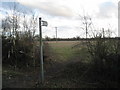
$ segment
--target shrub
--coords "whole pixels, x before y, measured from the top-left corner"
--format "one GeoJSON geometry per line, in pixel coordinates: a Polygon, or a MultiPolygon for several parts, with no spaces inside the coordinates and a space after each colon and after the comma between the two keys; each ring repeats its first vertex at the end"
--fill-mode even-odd
{"type": "Polygon", "coordinates": [[[102,38],[101,36],[94,39],[96,40],[93,41],[88,41],[87,48],[88,48],[88,52],[89,52],[92,58],[92,63],[93,67],[92,65],[93,68],[92,68],[95,73],[102,78],[112,80],[117,81],[118,77],[118,71],[120,70],[119,67],[120,63],[118,61],[120,58],[120,41],[117,39],[108,39],[102,38]]]}
{"type": "Polygon", "coordinates": [[[9,65],[15,67],[21,68],[22,67],[27,67],[33,64],[33,43],[30,39],[29,37],[19,37],[21,36],[17,37],[10,37],[2,36],[2,57],[3,65],[9,65]]]}

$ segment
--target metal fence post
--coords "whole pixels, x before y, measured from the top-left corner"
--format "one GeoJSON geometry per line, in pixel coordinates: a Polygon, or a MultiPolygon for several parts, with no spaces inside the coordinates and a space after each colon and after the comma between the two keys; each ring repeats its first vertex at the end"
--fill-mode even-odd
{"type": "Polygon", "coordinates": [[[44,75],[43,62],[43,48],[42,35],[42,31],[41,18],[39,18],[39,29],[40,41],[40,64],[41,76],[41,81],[42,85],[44,82],[44,75]]]}

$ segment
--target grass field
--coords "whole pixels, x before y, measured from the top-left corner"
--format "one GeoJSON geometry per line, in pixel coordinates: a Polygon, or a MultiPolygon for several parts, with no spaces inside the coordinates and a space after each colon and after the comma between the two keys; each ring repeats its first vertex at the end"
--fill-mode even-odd
{"type": "Polygon", "coordinates": [[[83,43],[79,41],[57,41],[57,42],[56,41],[48,41],[47,43],[48,43],[49,46],[51,49],[49,53],[52,53],[52,54],[56,59],[60,61],[71,61],[72,60],[73,61],[74,58],[74,61],[77,61],[77,60],[83,60],[84,59],[84,61],[87,54],[87,51],[85,47],[85,45],[81,45],[83,43]],[[81,45],[80,47],[79,46],[78,47],[73,47],[77,45],[81,45]]]}
{"type": "Polygon", "coordinates": [[[51,67],[47,68],[46,71],[46,82],[48,83],[45,83],[45,87],[54,87],[52,88],[59,87],[64,87],[62,88],[69,87],[70,88],[75,87],[73,88],[78,87],[94,87],[93,84],[89,85],[89,83],[84,80],[82,80],[83,78],[79,80],[79,77],[83,75],[83,74],[88,68],[88,66],[82,63],[81,64],[81,60],[83,63],[83,61],[87,61],[88,55],[87,51],[84,45],[81,45],[81,47],[73,47],[80,44],[83,44],[79,41],[57,41],[59,42],[53,41],[49,41],[45,42],[45,47],[46,45],[47,43],[47,47],[44,48],[46,54],[47,52],[47,56],[48,54],[51,61],[52,60],[54,62],[51,67]],[[47,78],[47,77],[51,77],[52,78],[47,78]]]}
{"type": "MultiPolygon", "coordinates": [[[[71,41],[72,42],[68,41],[58,41],[57,43],[55,42],[48,42],[49,45],[53,51],[56,55],[57,60],[59,58],[60,61],[66,61],[70,59],[70,58],[74,56],[75,50],[76,49],[72,49],[73,46],[79,42],[71,41]]],[[[51,52],[52,54],[52,51],[51,52]]]]}

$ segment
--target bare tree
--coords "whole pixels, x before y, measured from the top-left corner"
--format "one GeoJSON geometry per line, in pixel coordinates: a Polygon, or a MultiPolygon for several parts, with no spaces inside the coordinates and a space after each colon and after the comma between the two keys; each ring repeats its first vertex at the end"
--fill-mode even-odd
{"type": "Polygon", "coordinates": [[[16,60],[10,60],[15,62],[12,62],[16,64],[14,64],[15,70],[18,64],[18,60],[17,62],[18,58],[17,55],[18,53],[16,40],[17,42],[20,38],[19,37],[20,21],[20,17],[21,13],[19,10],[19,7],[16,2],[12,2],[14,3],[10,5],[12,6],[9,6],[9,10],[10,9],[7,13],[7,15],[5,19],[3,20],[2,21],[3,36],[4,35],[6,34],[7,37],[10,36],[9,41],[10,44],[13,44],[10,46],[10,50],[8,50],[7,54],[8,52],[8,58],[12,57],[16,60]]]}
{"type": "Polygon", "coordinates": [[[5,34],[7,34],[7,31],[11,37],[11,27],[12,29],[11,25],[12,27],[11,22],[11,18],[10,17],[6,17],[6,18],[2,20],[2,35],[7,36],[9,36],[5,34]]]}
{"type": "Polygon", "coordinates": [[[33,11],[28,13],[29,12],[24,10],[26,9],[20,9],[18,4],[15,1],[10,7],[5,19],[3,20],[2,21],[2,26],[3,32],[1,32],[9,38],[4,39],[6,40],[5,43],[6,47],[9,46],[7,47],[11,46],[8,49],[4,48],[5,49],[7,53],[5,53],[5,57],[8,56],[7,60],[8,58],[9,60],[7,61],[11,61],[10,62],[14,67],[16,70],[16,67],[21,66],[19,65],[21,62],[25,64],[23,65],[27,67],[30,65],[34,65],[33,64],[35,65],[35,60],[34,58],[35,54],[34,56],[35,48],[34,50],[35,46],[34,44],[35,33],[37,29],[37,17],[36,13],[33,13],[33,11]],[[25,56],[26,58],[22,60],[21,59],[22,56],[25,56]]]}
{"type": "Polygon", "coordinates": [[[80,14],[80,18],[83,25],[82,29],[86,31],[86,40],[88,37],[88,31],[92,23],[92,21],[91,17],[90,17],[86,15],[82,16],[80,14]]]}

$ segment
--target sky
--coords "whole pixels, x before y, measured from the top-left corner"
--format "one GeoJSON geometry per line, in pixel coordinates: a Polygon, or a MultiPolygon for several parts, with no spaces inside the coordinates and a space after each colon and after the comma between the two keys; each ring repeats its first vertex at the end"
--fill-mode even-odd
{"type": "MultiPolygon", "coordinates": [[[[94,28],[92,28],[92,32],[90,29],[89,32],[89,33],[94,32],[94,33],[101,32],[102,28],[104,28],[107,33],[109,27],[111,34],[114,37],[118,35],[118,0],[14,0],[14,1],[19,3],[25,9],[31,9],[40,17],[44,20],[48,22],[48,26],[46,27],[42,26],[43,37],[47,36],[51,37],[55,37],[55,27],[57,27],[58,35],[59,38],[69,38],[78,36],[83,37],[85,37],[85,30],[82,29],[82,27],[84,27],[80,18],[80,16],[82,16],[86,15],[92,18],[92,21],[94,28]]],[[[2,5],[0,13],[0,19],[1,19],[4,12],[10,4],[11,0],[3,0],[0,2],[7,1],[8,3],[9,4],[2,5]]]]}

